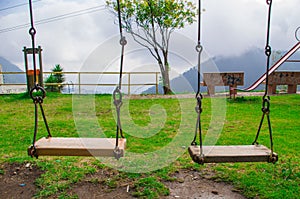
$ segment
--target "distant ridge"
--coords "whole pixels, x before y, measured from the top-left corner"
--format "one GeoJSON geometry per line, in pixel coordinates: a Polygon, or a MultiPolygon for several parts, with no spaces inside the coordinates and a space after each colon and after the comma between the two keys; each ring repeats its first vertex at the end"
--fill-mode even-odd
{"type": "MultiPolygon", "coordinates": [[[[238,56],[223,57],[223,56],[213,58],[210,60],[202,64],[202,72],[244,72],[245,76],[244,86],[239,88],[246,88],[259,78],[262,74],[266,72],[266,57],[263,49],[253,48],[249,50],[238,56]],[[213,64],[215,65],[214,69],[210,66],[213,64]]],[[[197,88],[197,71],[196,66],[188,70],[181,75],[171,80],[171,87],[174,93],[186,93],[195,92],[197,88]]],[[[300,63],[285,63],[277,70],[296,70],[300,71],[300,63]]],[[[143,92],[144,94],[155,93],[155,87],[151,87],[143,92]]],[[[291,59],[296,58],[300,59],[300,52],[296,52],[291,59]]],[[[163,93],[161,86],[159,86],[159,93],[163,93]]],[[[257,89],[260,90],[264,88],[261,84],[257,89]]],[[[206,91],[206,87],[203,87],[201,91],[204,92],[206,91]]]]}
{"type": "MultiPolygon", "coordinates": [[[[7,74],[3,75],[3,80],[5,84],[12,84],[17,83],[19,84],[26,83],[26,78],[25,74],[18,74],[10,75],[7,74]]],[[[13,64],[6,59],[2,57],[0,57],[0,64],[2,67],[2,72],[25,72],[22,70],[17,66],[13,64]]]]}

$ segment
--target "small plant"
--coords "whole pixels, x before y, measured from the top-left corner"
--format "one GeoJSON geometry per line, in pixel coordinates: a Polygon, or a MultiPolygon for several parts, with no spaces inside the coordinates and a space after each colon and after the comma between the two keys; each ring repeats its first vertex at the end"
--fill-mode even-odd
{"type": "Polygon", "coordinates": [[[146,177],[148,178],[143,178],[139,180],[139,181],[135,183],[136,192],[133,193],[133,196],[138,197],[157,198],[162,195],[167,196],[170,194],[169,189],[167,188],[160,182],[154,177],[146,177]]]}
{"type": "Polygon", "coordinates": [[[64,74],[62,73],[63,71],[63,69],[58,63],[52,70],[53,73],[50,74],[48,78],[47,78],[45,82],[46,84],[46,90],[52,92],[61,92],[62,88],[63,90],[63,86],[62,84],[65,80],[64,74]]]}

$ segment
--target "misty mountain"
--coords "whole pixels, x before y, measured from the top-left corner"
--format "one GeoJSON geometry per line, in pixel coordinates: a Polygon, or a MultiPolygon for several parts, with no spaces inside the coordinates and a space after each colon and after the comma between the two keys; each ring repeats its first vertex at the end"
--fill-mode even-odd
{"type": "MultiPolygon", "coordinates": [[[[239,88],[247,88],[259,78],[262,74],[266,72],[266,67],[267,59],[263,49],[252,48],[240,55],[236,56],[224,57],[222,56],[213,58],[201,64],[201,73],[210,72],[244,72],[244,86],[240,86],[239,88]]],[[[195,92],[197,89],[197,68],[193,67],[179,76],[171,80],[171,87],[174,92],[177,93],[195,92]]],[[[277,70],[296,70],[300,71],[300,63],[285,63],[277,70]]],[[[155,87],[151,87],[142,93],[155,93],[155,87]]],[[[298,52],[289,59],[300,59],[300,52],[298,52]]],[[[202,86],[201,92],[206,92],[207,88],[202,86]]],[[[162,87],[159,85],[159,93],[163,93],[162,87]]],[[[265,87],[261,85],[256,89],[262,89],[265,87]]],[[[273,59],[272,63],[276,62],[273,59]]],[[[201,79],[202,82],[202,76],[201,79]]]]}
{"type": "MultiPolygon", "coordinates": [[[[25,74],[15,74],[11,75],[9,74],[5,74],[4,76],[3,74],[3,79],[4,83],[9,84],[17,83],[21,84],[22,83],[26,83],[26,78],[25,74]]],[[[13,64],[4,58],[2,57],[0,57],[0,64],[2,68],[2,72],[25,72],[22,70],[17,66],[13,64]]]]}

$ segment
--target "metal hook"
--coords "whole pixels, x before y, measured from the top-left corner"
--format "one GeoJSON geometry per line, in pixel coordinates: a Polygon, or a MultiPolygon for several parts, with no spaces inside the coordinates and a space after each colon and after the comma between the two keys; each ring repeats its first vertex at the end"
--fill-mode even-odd
{"type": "Polygon", "coordinates": [[[200,53],[203,51],[203,46],[199,43],[196,47],[196,51],[200,53]]]}
{"type": "Polygon", "coordinates": [[[199,95],[198,93],[196,97],[197,101],[197,106],[195,107],[195,111],[198,113],[202,113],[203,109],[202,108],[202,101],[203,97],[202,94],[199,93],[199,95]]]}
{"type": "Polygon", "coordinates": [[[120,45],[125,46],[127,44],[127,40],[126,40],[125,36],[122,36],[120,40],[120,45]]]}
{"type": "Polygon", "coordinates": [[[268,56],[270,56],[272,52],[271,47],[270,45],[267,45],[265,49],[265,52],[266,56],[270,57],[268,56]]]}
{"type": "Polygon", "coordinates": [[[268,114],[270,113],[270,99],[269,95],[266,99],[265,97],[263,101],[263,105],[262,109],[263,113],[268,114]]]}
{"type": "Polygon", "coordinates": [[[35,85],[30,91],[30,96],[35,103],[42,103],[46,96],[46,92],[44,88],[38,85],[35,85]],[[42,92],[41,95],[35,96],[34,97],[33,93],[38,92],[40,91],[42,92]]]}
{"type": "Polygon", "coordinates": [[[116,88],[113,93],[114,105],[118,108],[120,108],[122,105],[122,94],[119,88],[120,87],[116,87],[116,88]]]}

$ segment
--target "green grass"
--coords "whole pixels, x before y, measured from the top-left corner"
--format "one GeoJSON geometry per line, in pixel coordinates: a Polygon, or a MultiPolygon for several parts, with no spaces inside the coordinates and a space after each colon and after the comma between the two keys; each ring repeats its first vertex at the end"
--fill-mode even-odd
{"type": "MultiPolygon", "coordinates": [[[[257,163],[215,164],[202,166],[193,163],[186,152],[186,148],[192,140],[193,136],[196,116],[194,111],[195,99],[145,99],[125,100],[122,109],[122,121],[124,132],[128,142],[126,152],[130,158],[136,154],[146,154],[139,159],[135,157],[134,161],[125,158],[118,161],[111,159],[104,159],[100,161],[92,158],[72,157],[42,157],[38,160],[27,157],[27,147],[31,144],[34,124],[34,105],[26,94],[0,96],[0,124],[1,128],[0,139],[0,163],[11,162],[31,162],[37,165],[46,172],[36,181],[39,191],[36,196],[40,198],[54,197],[67,198],[67,192],[75,183],[84,180],[85,176],[101,170],[108,170],[107,164],[114,168],[123,165],[118,174],[118,178],[105,179],[104,184],[112,189],[116,188],[120,179],[130,179],[133,183],[134,195],[139,197],[156,198],[170,194],[162,182],[175,180],[171,176],[176,170],[181,169],[212,170],[217,173],[214,178],[232,183],[238,189],[248,198],[297,198],[300,194],[300,168],[299,164],[300,156],[300,136],[299,131],[300,95],[284,95],[271,97],[271,118],[274,137],[274,150],[280,156],[277,164],[257,163]],[[153,170],[148,169],[146,173],[134,173],[135,169],[143,169],[144,164],[153,165],[153,170]],[[165,165],[162,163],[167,159],[175,160],[165,165]],[[158,158],[155,153],[161,149],[162,153],[158,158]],[[158,162],[151,162],[148,158],[153,158],[158,162]],[[172,143],[171,148],[168,148],[168,143],[172,143]]],[[[44,102],[44,106],[48,122],[53,136],[73,137],[84,136],[100,136],[115,137],[115,113],[111,103],[111,95],[77,96],[49,93],[44,102]]],[[[261,116],[261,97],[245,97],[234,100],[214,99],[204,98],[203,105],[202,123],[204,134],[210,135],[217,131],[224,120],[224,126],[217,143],[221,145],[251,144],[255,136],[261,116]],[[222,106],[226,108],[224,119],[221,110],[222,106]],[[210,125],[212,116],[215,121],[210,125]]],[[[258,142],[269,147],[269,136],[265,122],[258,142]]],[[[40,115],[38,138],[48,135],[40,115]]],[[[92,183],[99,183],[95,178],[92,183]]],[[[0,169],[0,174],[4,172],[0,169]]]]}

